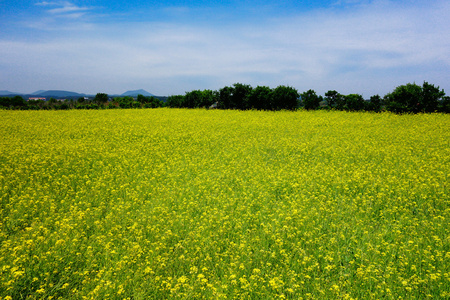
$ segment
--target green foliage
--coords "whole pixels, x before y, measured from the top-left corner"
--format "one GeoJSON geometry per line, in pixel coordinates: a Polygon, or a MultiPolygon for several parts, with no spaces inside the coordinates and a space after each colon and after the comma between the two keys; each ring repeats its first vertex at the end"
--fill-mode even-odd
{"type": "Polygon", "coordinates": [[[97,93],[93,101],[98,104],[102,104],[108,102],[108,94],[104,93],[97,93]]]}
{"type": "Polygon", "coordinates": [[[10,98],[8,97],[0,97],[0,107],[8,107],[9,105],[10,98]]]}
{"type": "Polygon", "coordinates": [[[300,95],[301,101],[302,101],[305,108],[305,109],[309,110],[313,110],[318,109],[322,100],[322,97],[317,95],[315,91],[311,89],[305,92],[300,95]]]}
{"type": "Polygon", "coordinates": [[[422,91],[421,87],[414,83],[415,84],[408,83],[408,84],[397,87],[393,92],[388,94],[385,96],[386,108],[388,110],[396,113],[417,112],[421,101],[421,97],[422,91]]]}
{"type": "Polygon", "coordinates": [[[190,92],[186,92],[185,96],[173,96],[169,97],[168,101],[168,105],[171,107],[199,108],[207,108],[218,101],[219,97],[218,92],[210,90],[195,90],[190,92]]]}
{"type": "Polygon", "coordinates": [[[385,96],[386,108],[389,111],[400,113],[434,112],[438,110],[439,103],[445,95],[444,91],[425,81],[422,86],[422,87],[414,83],[413,84],[409,83],[398,87],[391,93],[390,93],[385,96]]]}
{"type": "Polygon", "coordinates": [[[231,102],[234,107],[238,109],[244,110],[249,108],[248,103],[248,99],[253,88],[249,85],[239,83],[235,83],[233,87],[231,98],[231,102]]]}
{"type": "Polygon", "coordinates": [[[363,95],[355,94],[351,94],[344,96],[345,100],[345,110],[350,111],[360,111],[365,109],[365,102],[363,97],[361,96],[363,95]]]}
{"type": "Polygon", "coordinates": [[[249,96],[248,101],[248,107],[251,109],[265,110],[269,110],[273,109],[272,100],[272,89],[266,86],[258,86],[252,90],[249,96]]]}
{"type": "Polygon", "coordinates": [[[136,99],[130,96],[113,98],[112,102],[108,102],[108,94],[98,92],[92,102],[80,96],[75,103],[72,99],[63,103],[53,98],[48,101],[36,100],[25,101],[21,96],[7,97],[0,97],[0,108],[9,109],[34,110],[45,109],[85,109],[114,108],[154,108],[167,106],[173,108],[212,108],[246,110],[250,109],[263,110],[294,110],[301,106],[308,110],[314,110],[326,105],[328,109],[351,111],[367,111],[380,112],[385,110],[396,113],[417,113],[422,112],[426,113],[437,112],[450,113],[450,98],[445,95],[445,91],[425,81],[422,86],[412,83],[399,86],[392,92],[382,97],[378,95],[371,96],[370,100],[366,100],[359,94],[342,95],[335,90],[330,90],[325,93],[325,97],[317,95],[315,91],[311,89],[299,95],[298,91],[291,87],[281,85],[274,89],[264,86],[253,87],[246,84],[236,83],[231,86],[226,86],[217,91],[209,90],[194,90],[181,95],[175,95],[164,97],[164,101],[156,97],[139,94],[136,99]],[[324,100],[324,104],[320,103],[324,100]]]}
{"type": "Polygon", "coordinates": [[[291,87],[285,86],[279,86],[273,90],[271,97],[271,108],[277,110],[285,109],[290,110],[295,110],[298,106],[298,102],[299,94],[297,90],[291,87]]]}
{"type": "Polygon", "coordinates": [[[199,107],[208,108],[215,103],[218,102],[219,97],[219,93],[217,91],[207,90],[203,90],[201,96],[199,107]]]}
{"type": "Polygon", "coordinates": [[[445,96],[445,94],[444,90],[439,90],[439,87],[435,87],[434,85],[427,83],[429,82],[424,82],[422,88],[422,96],[420,104],[420,111],[425,112],[435,112],[438,108],[439,101],[445,96]]]}
{"type": "Polygon", "coordinates": [[[218,98],[219,108],[230,109],[239,109],[244,110],[248,109],[269,110],[278,110],[285,109],[292,110],[298,108],[298,98],[299,96],[297,90],[291,87],[285,86],[280,86],[273,90],[266,86],[258,86],[254,89],[249,85],[237,83],[230,87],[225,87],[220,90],[218,94],[218,98]]]}
{"type": "Polygon", "coordinates": [[[125,96],[123,97],[115,98],[116,103],[117,101],[120,108],[131,108],[132,106],[132,102],[134,102],[134,101],[133,97],[129,96],[125,96]]]}
{"type": "Polygon", "coordinates": [[[25,101],[22,97],[17,95],[18,96],[15,96],[11,99],[12,101],[11,105],[17,107],[21,107],[26,105],[25,101]]]}
{"type": "Polygon", "coordinates": [[[226,86],[219,91],[219,107],[226,109],[238,109],[243,110],[251,108],[249,102],[249,98],[253,88],[249,85],[238,83],[236,83],[231,87],[226,86]]]}
{"type": "Polygon", "coordinates": [[[115,103],[111,102],[110,102],[107,107],[109,109],[114,109],[118,107],[115,103]]]}
{"type": "Polygon", "coordinates": [[[202,92],[199,90],[193,90],[195,91],[187,92],[184,98],[184,107],[189,108],[198,108],[201,101],[202,96],[202,92]]]}
{"type": "Polygon", "coordinates": [[[441,101],[439,101],[438,105],[438,109],[440,112],[449,113],[450,113],[450,96],[444,96],[441,101]]]}
{"type": "Polygon", "coordinates": [[[95,109],[95,110],[104,107],[100,104],[95,103],[91,103],[89,104],[84,106],[85,109],[89,109],[90,110],[95,109]]]}
{"type": "Polygon", "coordinates": [[[26,104],[25,100],[20,96],[18,95],[11,98],[9,97],[0,97],[0,107],[11,108],[21,108],[27,105],[26,104]]]}
{"type": "Polygon", "coordinates": [[[145,104],[143,103],[148,103],[150,102],[150,98],[152,97],[148,97],[141,94],[140,93],[137,97],[137,101],[140,103],[145,104]]]}
{"type": "Polygon", "coordinates": [[[375,96],[371,96],[370,100],[367,104],[366,102],[366,110],[370,111],[379,112],[380,112],[382,108],[383,100],[380,95],[373,95],[375,96]]]}
{"type": "Polygon", "coordinates": [[[65,110],[69,109],[70,108],[68,103],[66,102],[62,103],[58,108],[58,109],[65,110]]]}
{"type": "Polygon", "coordinates": [[[233,108],[231,98],[233,91],[232,87],[225,86],[225,87],[219,90],[219,108],[228,109],[229,109],[233,108]]]}
{"type": "Polygon", "coordinates": [[[167,98],[167,104],[166,102],[167,107],[178,108],[179,108],[183,107],[184,99],[185,96],[181,95],[172,95],[167,98]]]}
{"type": "Polygon", "coordinates": [[[137,102],[140,103],[140,106],[146,108],[155,108],[164,106],[164,102],[161,101],[157,98],[153,96],[145,96],[141,94],[140,93],[137,97],[137,102]]]}
{"type": "Polygon", "coordinates": [[[343,95],[339,94],[337,91],[333,90],[329,90],[329,91],[325,93],[325,98],[328,108],[334,108],[339,105],[343,102],[343,95]]]}
{"type": "Polygon", "coordinates": [[[149,108],[153,108],[160,107],[164,106],[164,102],[153,96],[145,96],[141,94],[140,93],[137,97],[137,102],[141,104],[143,106],[141,107],[149,108]]]}

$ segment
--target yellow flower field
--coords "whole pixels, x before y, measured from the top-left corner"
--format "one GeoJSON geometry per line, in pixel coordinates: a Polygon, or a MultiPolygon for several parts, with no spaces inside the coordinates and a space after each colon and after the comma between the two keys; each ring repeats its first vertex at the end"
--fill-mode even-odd
{"type": "Polygon", "coordinates": [[[450,116],[442,114],[403,115],[315,111],[279,112],[164,109],[73,111],[0,111],[0,299],[7,299],[400,299],[444,299],[450,297],[450,199],[449,195],[450,151],[450,116]]]}

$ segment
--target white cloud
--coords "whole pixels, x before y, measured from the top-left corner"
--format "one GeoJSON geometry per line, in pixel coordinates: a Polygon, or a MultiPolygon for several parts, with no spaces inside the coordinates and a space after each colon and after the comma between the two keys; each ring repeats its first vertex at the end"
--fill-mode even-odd
{"type": "MultiPolygon", "coordinates": [[[[404,7],[385,1],[366,5],[350,11],[340,11],[330,10],[295,16],[288,19],[267,19],[261,24],[229,24],[225,27],[190,25],[182,23],[156,23],[88,24],[81,22],[72,24],[70,33],[63,37],[59,34],[39,41],[0,41],[0,64],[8,72],[1,72],[0,81],[11,84],[4,88],[17,90],[24,89],[13,85],[23,77],[31,85],[29,89],[65,89],[94,93],[100,91],[120,93],[128,89],[144,88],[155,94],[183,93],[190,90],[207,88],[216,89],[237,82],[274,87],[281,84],[292,85],[301,91],[312,88],[321,93],[333,88],[343,93],[357,92],[369,96],[375,93],[385,94],[398,85],[414,81],[419,82],[426,80],[449,90],[450,49],[449,22],[447,16],[450,6],[447,2],[439,1],[424,7],[404,7]]],[[[84,12],[71,7],[70,2],[57,2],[61,7],[59,13],[84,12]]],[[[40,2],[47,7],[55,2],[40,2]]]]}
{"type": "Polygon", "coordinates": [[[45,1],[34,4],[43,7],[42,11],[38,11],[32,18],[26,18],[23,22],[23,26],[37,30],[60,32],[69,31],[77,31],[84,30],[87,28],[91,28],[94,20],[101,18],[103,15],[97,12],[98,7],[90,6],[79,6],[69,1],[45,1]]]}
{"type": "Polygon", "coordinates": [[[78,18],[84,15],[85,12],[88,11],[93,10],[93,7],[81,6],[76,5],[71,2],[67,1],[57,1],[51,2],[45,1],[43,2],[36,3],[37,6],[42,6],[47,8],[46,12],[53,15],[67,17],[72,18],[78,18]]]}
{"type": "Polygon", "coordinates": [[[44,1],[42,2],[37,3],[34,5],[39,6],[50,6],[59,5],[62,3],[60,2],[52,2],[44,1]]]}
{"type": "Polygon", "coordinates": [[[65,13],[74,12],[85,11],[90,10],[93,8],[85,7],[81,7],[73,5],[74,4],[67,3],[65,6],[48,10],[49,13],[56,14],[61,14],[65,13]]]}

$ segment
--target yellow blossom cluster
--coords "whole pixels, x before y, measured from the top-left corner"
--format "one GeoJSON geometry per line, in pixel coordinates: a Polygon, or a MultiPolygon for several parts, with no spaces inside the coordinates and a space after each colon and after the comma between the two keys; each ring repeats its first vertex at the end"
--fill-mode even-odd
{"type": "Polygon", "coordinates": [[[0,299],[377,299],[442,299],[450,297],[450,199],[449,195],[450,153],[450,116],[442,114],[399,115],[327,111],[293,112],[190,110],[161,108],[150,110],[44,111],[0,111],[0,295],[0,299]]]}

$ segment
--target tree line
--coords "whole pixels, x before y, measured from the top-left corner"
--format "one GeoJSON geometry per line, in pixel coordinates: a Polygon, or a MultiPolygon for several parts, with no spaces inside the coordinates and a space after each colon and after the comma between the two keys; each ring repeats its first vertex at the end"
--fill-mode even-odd
{"type": "Polygon", "coordinates": [[[0,97],[0,108],[7,109],[34,110],[56,110],[79,109],[104,109],[127,108],[156,108],[165,106],[165,102],[156,97],[139,95],[135,98],[128,96],[111,98],[105,93],[97,93],[95,97],[92,99],[81,97],[77,99],[63,99],[63,100],[51,98],[47,101],[43,100],[32,100],[34,99],[26,100],[21,96],[7,97],[0,97]]]}
{"type": "Polygon", "coordinates": [[[425,81],[421,86],[414,83],[399,86],[383,97],[376,95],[372,96],[366,101],[361,94],[352,94],[344,95],[334,90],[330,90],[322,96],[316,94],[314,90],[308,90],[300,94],[295,88],[281,85],[273,89],[266,86],[258,86],[254,88],[246,84],[236,83],[231,86],[226,86],[219,90],[196,90],[188,92],[183,95],[172,95],[163,100],[156,97],[139,95],[135,98],[130,96],[110,98],[104,93],[99,93],[92,99],[79,98],[78,100],[69,100],[59,101],[53,98],[48,101],[38,100],[31,100],[25,101],[21,96],[7,97],[0,97],[0,107],[7,109],[85,109],[148,108],[166,107],[177,108],[209,108],[247,110],[289,110],[304,109],[309,110],[324,109],[350,111],[370,111],[375,112],[388,111],[398,113],[441,112],[450,113],[450,97],[445,95],[445,91],[425,81]]]}

